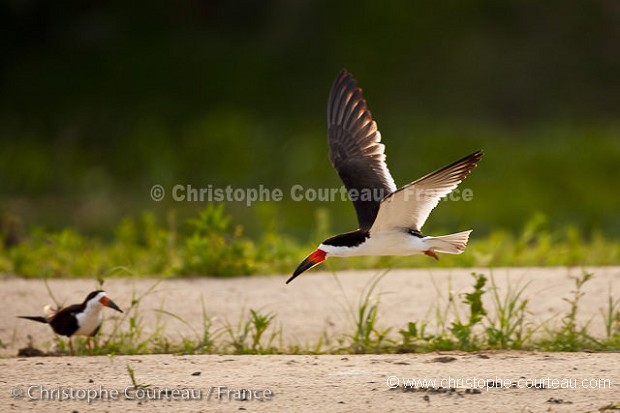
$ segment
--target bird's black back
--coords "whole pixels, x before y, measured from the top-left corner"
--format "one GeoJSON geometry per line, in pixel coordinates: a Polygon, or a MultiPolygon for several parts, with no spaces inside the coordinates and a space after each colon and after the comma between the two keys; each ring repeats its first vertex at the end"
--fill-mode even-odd
{"type": "Polygon", "coordinates": [[[84,310],[85,306],[84,304],[75,304],[64,308],[57,312],[49,321],[50,324],[55,333],[69,337],[77,331],[79,327],[76,315],[84,310]]]}
{"type": "Polygon", "coordinates": [[[370,235],[368,231],[361,230],[357,230],[337,235],[329,238],[322,242],[323,244],[332,246],[341,247],[354,247],[358,246],[363,243],[368,239],[370,235]]]}

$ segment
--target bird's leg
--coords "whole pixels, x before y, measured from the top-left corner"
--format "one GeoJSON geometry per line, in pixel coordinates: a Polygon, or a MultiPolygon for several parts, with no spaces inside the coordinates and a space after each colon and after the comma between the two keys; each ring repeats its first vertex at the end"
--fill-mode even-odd
{"type": "Polygon", "coordinates": [[[68,340],[69,345],[70,353],[71,356],[75,356],[74,348],[73,347],[72,343],[72,339],[70,336],[68,340]]]}
{"type": "Polygon", "coordinates": [[[437,254],[433,251],[429,249],[429,250],[424,251],[424,254],[428,256],[432,257],[437,260],[439,260],[439,258],[437,254]]]}
{"type": "Polygon", "coordinates": [[[86,343],[90,357],[91,356],[93,355],[93,349],[91,339],[91,337],[87,337],[86,342],[86,343]]]}

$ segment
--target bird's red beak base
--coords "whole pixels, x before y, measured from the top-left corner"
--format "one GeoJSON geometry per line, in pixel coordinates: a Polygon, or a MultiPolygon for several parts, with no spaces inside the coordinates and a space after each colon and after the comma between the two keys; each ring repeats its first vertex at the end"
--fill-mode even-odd
{"type": "Polygon", "coordinates": [[[287,285],[289,283],[299,275],[307,270],[314,267],[322,262],[326,259],[326,252],[320,249],[317,249],[304,260],[297,268],[293,274],[286,282],[287,285]]]}
{"type": "Polygon", "coordinates": [[[113,309],[122,313],[124,312],[111,300],[107,297],[105,296],[98,300],[102,303],[101,304],[105,306],[113,309]]]}

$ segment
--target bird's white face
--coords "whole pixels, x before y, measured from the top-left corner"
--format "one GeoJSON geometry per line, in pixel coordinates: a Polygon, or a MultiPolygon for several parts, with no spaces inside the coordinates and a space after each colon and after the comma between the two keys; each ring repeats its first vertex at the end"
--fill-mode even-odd
{"type": "Polygon", "coordinates": [[[102,292],[99,293],[92,299],[87,303],[87,306],[90,306],[92,302],[93,304],[99,307],[105,306],[106,302],[110,300],[108,298],[106,293],[102,291],[102,292]]]}

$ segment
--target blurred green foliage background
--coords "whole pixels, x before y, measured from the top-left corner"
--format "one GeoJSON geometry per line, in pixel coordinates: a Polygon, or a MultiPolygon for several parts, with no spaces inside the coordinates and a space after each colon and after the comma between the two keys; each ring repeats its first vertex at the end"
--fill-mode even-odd
{"type": "Polygon", "coordinates": [[[552,228],[576,227],[585,234],[599,230],[612,239],[620,237],[620,120],[620,3],[615,0],[563,1],[325,1],[247,1],[62,2],[9,0],[0,5],[0,50],[0,213],[26,227],[76,227],[88,233],[110,235],[124,217],[136,217],[148,209],[164,219],[171,209],[180,217],[192,217],[207,204],[150,200],[151,185],[162,184],[169,194],[173,185],[255,187],[260,184],[285,190],[284,203],[232,203],[226,208],[252,237],[273,229],[304,242],[318,242],[317,216],[329,211],[331,233],[355,228],[357,222],[349,202],[293,202],[287,194],[294,183],[308,188],[341,186],[327,159],[325,116],[328,89],[339,70],[346,66],[360,83],[381,131],[392,175],[400,186],[482,147],[486,156],[462,187],[474,190],[473,202],[443,202],[424,229],[432,233],[473,228],[480,237],[499,227],[516,232],[539,211],[552,228]]]}

